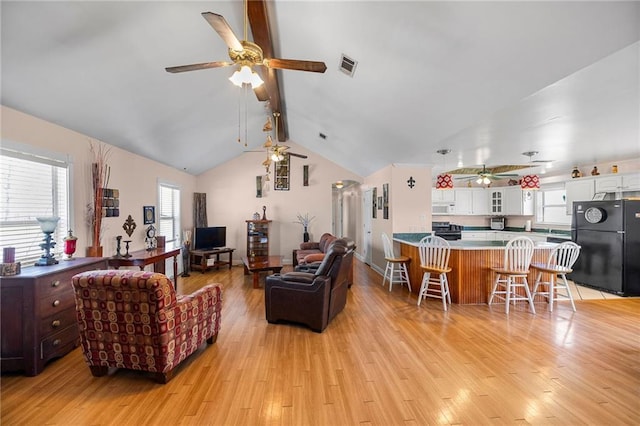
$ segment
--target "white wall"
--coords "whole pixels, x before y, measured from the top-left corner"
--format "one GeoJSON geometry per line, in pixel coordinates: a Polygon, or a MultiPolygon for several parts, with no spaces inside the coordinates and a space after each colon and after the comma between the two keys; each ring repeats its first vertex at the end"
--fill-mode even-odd
{"type": "Polygon", "coordinates": [[[196,192],[207,193],[208,226],[227,226],[227,246],[237,248],[238,258],[246,253],[246,220],[250,220],[254,212],[258,212],[262,217],[262,206],[266,206],[266,217],[271,221],[270,254],[284,255],[284,263],[290,263],[293,249],[298,247],[303,238],[303,226],[295,222],[297,213],[315,216],[309,228],[311,240],[317,240],[325,232],[332,232],[332,184],[338,180],[350,180],[361,182],[361,177],[341,167],[321,156],[306,150],[289,140],[290,151],[307,155],[307,160],[290,156],[290,191],[277,191],[273,189],[273,165],[270,170],[271,181],[264,186],[262,198],[256,198],[256,176],[264,174],[265,168],[261,165],[266,155],[261,152],[248,152],[197,177],[196,192]],[[303,186],[303,168],[305,164],[309,164],[309,186],[303,186]]]}
{"type": "MultiPolygon", "coordinates": [[[[182,195],[181,206],[183,228],[192,227],[193,219],[192,200],[197,178],[186,173],[110,145],[110,155],[107,162],[111,169],[109,188],[120,189],[120,217],[103,218],[104,230],[102,240],[104,257],[116,254],[116,236],[123,235],[123,240],[132,239],[130,250],[144,249],[145,226],[143,222],[143,206],[150,205],[157,206],[157,180],[174,183],[180,187],[182,195]],[[128,238],[122,227],[128,215],[132,216],[137,226],[132,236],[128,238]]],[[[93,156],[90,150],[90,137],[2,105],[1,111],[2,117],[1,137],[4,142],[67,155],[72,163],[71,188],[73,200],[71,225],[74,235],[78,237],[76,256],[84,256],[86,247],[90,244],[89,228],[85,220],[86,207],[92,200],[91,175],[90,171],[93,156]]]]}

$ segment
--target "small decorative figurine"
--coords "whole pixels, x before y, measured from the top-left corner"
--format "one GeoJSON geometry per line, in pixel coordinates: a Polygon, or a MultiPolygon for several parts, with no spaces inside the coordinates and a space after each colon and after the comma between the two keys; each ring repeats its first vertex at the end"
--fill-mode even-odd
{"type": "Polygon", "coordinates": [[[582,177],[582,174],[576,166],[571,173],[571,177],[573,178],[577,178],[582,177]]]}
{"type": "Polygon", "coordinates": [[[266,215],[266,206],[263,206],[262,209],[263,209],[263,213],[262,220],[267,220],[266,215]]]}
{"type": "Polygon", "coordinates": [[[594,166],[591,172],[592,177],[593,176],[596,176],[600,174],[596,166],[594,166]]]}

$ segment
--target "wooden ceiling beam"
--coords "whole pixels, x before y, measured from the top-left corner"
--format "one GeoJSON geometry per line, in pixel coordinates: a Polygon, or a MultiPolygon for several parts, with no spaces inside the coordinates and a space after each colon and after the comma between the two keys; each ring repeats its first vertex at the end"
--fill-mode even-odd
{"type": "MultiPolygon", "coordinates": [[[[253,42],[262,48],[264,58],[274,58],[273,45],[267,11],[267,0],[249,0],[247,6],[248,19],[253,37],[253,42]]],[[[269,97],[270,107],[272,112],[279,112],[280,116],[278,122],[278,141],[285,143],[288,139],[286,113],[282,99],[282,95],[278,78],[278,74],[277,70],[262,66],[261,73],[269,97]]]]}

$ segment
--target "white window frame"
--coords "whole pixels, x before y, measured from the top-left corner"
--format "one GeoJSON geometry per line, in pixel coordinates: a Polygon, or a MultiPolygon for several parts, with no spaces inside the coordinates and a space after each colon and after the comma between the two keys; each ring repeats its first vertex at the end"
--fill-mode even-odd
{"type": "Polygon", "coordinates": [[[566,215],[566,221],[559,222],[557,221],[546,221],[544,218],[544,207],[556,207],[561,208],[566,212],[566,192],[565,195],[565,203],[561,204],[547,204],[545,205],[543,201],[545,192],[552,191],[565,190],[564,183],[546,185],[540,188],[536,193],[536,202],[535,204],[536,208],[535,212],[536,224],[545,225],[556,225],[571,226],[571,215],[566,215]]]}
{"type": "Polygon", "coordinates": [[[182,197],[180,185],[165,181],[158,180],[158,198],[157,221],[158,235],[163,235],[165,238],[166,243],[180,244],[181,227],[181,197],[182,197]],[[161,193],[165,188],[174,191],[174,195],[177,194],[177,200],[174,200],[173,207],[167,210],[171,210],[171,215],[166,215],[166,209],[163,210],[162,198],[161,193]],[[162,220],[172,219],[173,223],[173,228],[174,235],[165,235],[162,229],[162,220]]]}
{"type": "MultiPolygon", "coordinates": [[[[51,212],[49,216],[53,215],[61,217],[52,237],[56,244],[50,251],[58,261],[63,256],[64,244],[64,238],[73,223],[73,191],[71,191],[71,185],[73,174],[73,163],[68,155],[50,151],[24,144],[3,139],[0,149],[0,155],[9,158],[13,158],[56,167],[66,168],[66,182],[59,182],[58,187],[51,187],[51,212]],[[62,186],[66,193],[59,197],[57,190],[62,186]],[[64,205],[58,204],[61,197],[64,205]]],[[[5,247],[16,247],[16,262],[20,262],[23,268],[33,266],[34,262],[44,253],[40,246],[44,237],[39,224],[35,218],[41,214],[35,213],[23,217],[5,218],[0,216],[0,227],[4,232],[13,227],[13,233],[22,237],[14,239],[5,235],[1,236],[0,246],[5,247]],[[29,240],[25,243],[25,234],[29,240]]],[[[7,201],[3,196],[2,203],[7,201]]],[[[4,189],[0,189],[4,193],[4,189]]]]}

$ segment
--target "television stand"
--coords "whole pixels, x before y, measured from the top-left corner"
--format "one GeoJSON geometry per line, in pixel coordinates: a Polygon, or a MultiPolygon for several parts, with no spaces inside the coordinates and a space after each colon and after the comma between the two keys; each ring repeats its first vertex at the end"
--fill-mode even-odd
{"type": "Polygon", "coordinates": [[[230,270],[232,266],[232,259],[234,248],[215,248],[217,249],[194,250],[189,250],[191,269],[199,269],[203,274],[210,268],[215,268],[219,270],[220,266],[228,265],[230,270]],[[220,254],[224,254],[228,253],[228,261],[220,261],[220,254]],[[213,257],[214,255],[216,259],[213,265],[208,265],[208,260],[213,257]]]}

